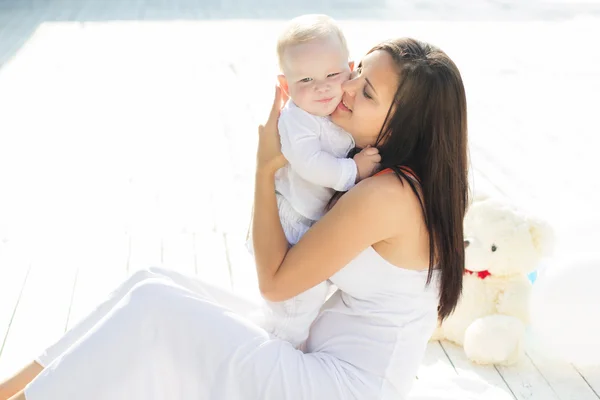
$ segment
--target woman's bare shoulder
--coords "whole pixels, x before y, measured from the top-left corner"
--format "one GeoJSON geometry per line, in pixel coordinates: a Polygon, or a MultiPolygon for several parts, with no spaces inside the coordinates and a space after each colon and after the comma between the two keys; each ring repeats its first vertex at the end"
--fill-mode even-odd
{"type": "MultiPolygon", "coordinates": [[[[422,214],[422,209],[419,199],[413,190],[410,184],[405,178],[399,177],[394,173],[389,173],[371,177],[364,180],[357,184],[352,190],[364,200],[365,204],[374,205],[373,212],[387,214],[391,217],[405,219],[406,215],[422,214]]],[[[420,190],[418,183],[413,182],[417,190],[420,190]]]]}
{"type": "MultiPolygon", "coordinates": [[[[388,238],[373,245],[374,249],[391,264],[405,268],[419,270],[427,267],[429,258],[429,244],[422,206],[417,195],[407,180],[392,173],[371,177],[363,182],[367,188],[365,192],[377,197],[377,201],[370,204],[379,204],[373,208],[374,212],[382,214],[377,219],[384,219],[389,226],[394,227],[393,234],[388,238]]],[[[413,180],[416,190],[420,190],[419,183],[413,180]]]]}

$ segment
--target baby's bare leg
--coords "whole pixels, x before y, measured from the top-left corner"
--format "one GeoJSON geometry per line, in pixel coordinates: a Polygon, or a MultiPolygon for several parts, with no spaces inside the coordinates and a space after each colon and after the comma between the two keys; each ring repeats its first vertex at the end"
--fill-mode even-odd
{"type": "Polygon", "coordinates": [[[0,400],[4,400],[11,399],[11,400],[24,399],[24,397],[20,397],[10,398],[13,396],[22,391],[28,383],[32,381],[43,369],[41,365],[34,361],[31,362],[20,371],[10,378],[0,384],[0,400]]]}

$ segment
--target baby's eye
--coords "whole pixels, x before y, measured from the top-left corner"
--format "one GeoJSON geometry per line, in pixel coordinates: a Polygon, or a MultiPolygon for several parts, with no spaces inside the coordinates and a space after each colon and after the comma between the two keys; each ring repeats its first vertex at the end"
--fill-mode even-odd
{"type": "Polygon", "coordinates": [[[312,78],[304,78],[302,79],[298,82],[305,83],[309,82],[313,80],[312,78]]]}
{"type": "Polygon", "coordinates": [[[366,89],[366,85],[363,90],[363,95],[368,99],[372,99],[372,96],[368,94],[367,90],[366,89]]]}
{"type": "Polygon", "coordinates": [[[339,71],[338,73],[334,73],[330,74],[327,76],[328,78],[337,76],[338,74],[339,76],[339,71]]]}

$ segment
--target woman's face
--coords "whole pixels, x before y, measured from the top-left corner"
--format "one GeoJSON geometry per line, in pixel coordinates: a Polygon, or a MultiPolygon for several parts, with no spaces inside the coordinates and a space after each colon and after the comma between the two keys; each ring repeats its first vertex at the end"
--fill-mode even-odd
{"type": "Polygon", "coordinates": [[[331,120],[352,135],[358,147],[363,148],[368,145],[374,145],[379,134],[398,87],[398,73],[392,57],[385,51],[377,50],[364,57],[359,68],[353,73],[350,80],[342,84],[342,100],[331,115],[331,120]]]}

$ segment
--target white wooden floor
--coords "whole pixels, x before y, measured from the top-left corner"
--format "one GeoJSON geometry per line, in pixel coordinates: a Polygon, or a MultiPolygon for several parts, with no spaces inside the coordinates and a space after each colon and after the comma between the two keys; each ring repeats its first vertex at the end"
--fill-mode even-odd
{"type": "MultiPolygon", "coordinates": [[[[266,114],[275,81],[274,42],[281,20],[130,21],[110,22],[47,21],[40,12],[35,19],[35,29],[19,33],[19,22],[0,12],[0,43],[20,43],[0,71],[0,379],[30,359],[80,318],[117,283],[136,270],[154,264],[196,275],[254,299],[258,294],[253,265],[243,246],[251,205],[255,128],[266,114]]],[[[600,56],[588,48],[587,39],[600,35],[600,24],[585,20],[570,22],[427,22],[342,20],[354,56],[358,58],[373,44],[385,37],[412,35],[437,44],[448,52],[461,69],[467,87],[474,190],[495,192],[548,217],[559,232],[558,254],[593,252],[598,238],[600,192],[595,174],[598,169],[597,95],[600,91],[600,56]]],[[[600,399],[600,369],[586,369],[547,360],[532,347],[520,364],[511,368],[474,366],[466,360],[461,349],[447,343],[430,343],[419,376],[477,375],[517,399],[600,399]]]]}

